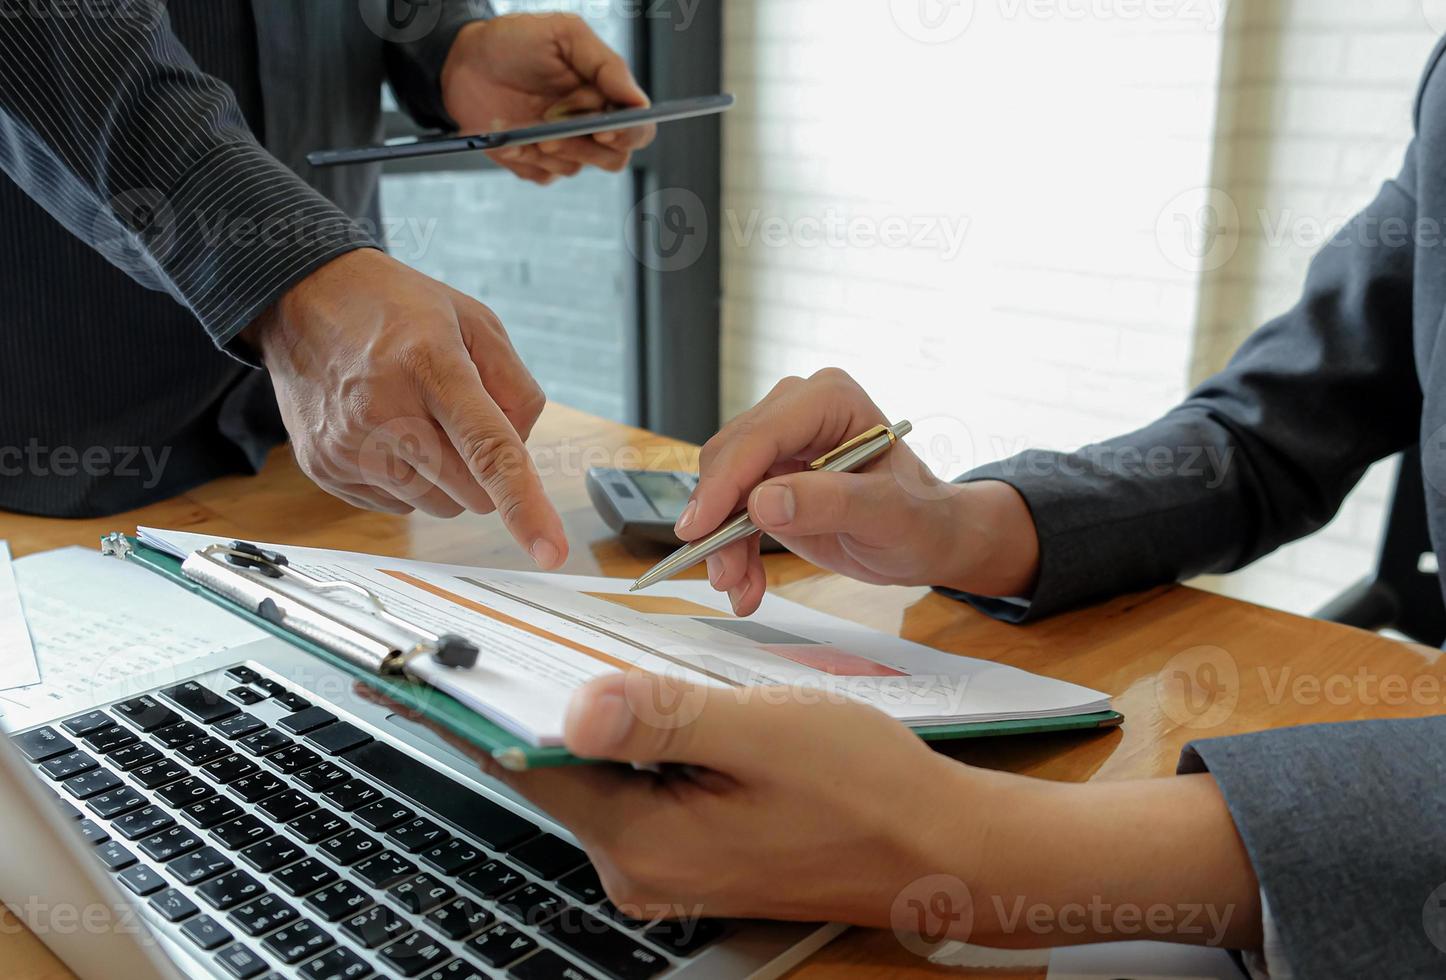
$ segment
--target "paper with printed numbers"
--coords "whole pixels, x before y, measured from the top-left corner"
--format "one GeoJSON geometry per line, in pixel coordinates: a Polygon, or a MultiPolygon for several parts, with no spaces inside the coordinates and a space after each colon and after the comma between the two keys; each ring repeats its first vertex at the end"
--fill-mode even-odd
{"type": "Polygon", "coordinates": [[[11,563],[11,557],[8,544],[0,540],[0,691],[39,682],[39,669],[11,563]]]}

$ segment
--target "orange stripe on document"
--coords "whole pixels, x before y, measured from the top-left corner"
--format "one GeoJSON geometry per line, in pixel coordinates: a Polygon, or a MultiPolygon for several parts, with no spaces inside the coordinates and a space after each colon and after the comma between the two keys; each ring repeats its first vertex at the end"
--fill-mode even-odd
{"type": "Polygon", "coordinates": [[[605,653],[590,648],[575,641],[491,608],[473,600],[456,594],[409,574],[396,570],[380,569],[383,573],[433,595],[499,622],[516,628],[538,637],[545,639],[624,671],[635,670],[635,666],[605,653]]]}

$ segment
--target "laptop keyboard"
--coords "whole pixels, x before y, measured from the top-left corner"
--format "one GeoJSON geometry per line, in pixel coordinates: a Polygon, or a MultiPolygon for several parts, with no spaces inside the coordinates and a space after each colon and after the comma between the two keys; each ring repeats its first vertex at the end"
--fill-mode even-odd
{"type": "Polygon", "coordinates": [[[214,962],[220,975],[245,980],[293,975],[315,980],[397,977],[460,980],[484,977],[648,980],[691,957],[726,932],[723,921],[642,921],[626,916],[607,900],[595,870],[579,848],[341,718],[329,708],[246,665],[224,672],[235,685],[221,694],[193,680],[13,736],[14,744],[57,791],[57,803],[81,828],[97,859],[183,943],[214,962]],[[270,725],[246,709],[257,706],[270,725]]]}

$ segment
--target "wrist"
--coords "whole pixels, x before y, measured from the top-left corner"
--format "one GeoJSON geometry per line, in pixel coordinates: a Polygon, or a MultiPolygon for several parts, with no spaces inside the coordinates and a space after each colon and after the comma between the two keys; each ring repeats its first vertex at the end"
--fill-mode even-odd
{"type": "Polygon", "coordinates": [[[931,584],[975,594],[999,597],[1028,598],[1033,594],[1039,571],[1040,546],[1034,520],[1025,499],[1011,485],[997,481],[981,481],[952,486],[945,505],[949,513],[946,533],[940,536],[946,544],[946,551],[931,584]]]}

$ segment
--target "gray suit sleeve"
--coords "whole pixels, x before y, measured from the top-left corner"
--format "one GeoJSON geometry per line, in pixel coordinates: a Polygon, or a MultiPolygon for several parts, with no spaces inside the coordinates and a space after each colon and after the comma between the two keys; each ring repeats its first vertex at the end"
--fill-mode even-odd
{"type": "Polygon", "coordinates": [[[1446,717],[1308,726],[1198,742],[1185,749],[1180,772],[1209,771],[1221,789],[1268,902],[1286,959],[1295,976],[1439,976],[1446,961],[1446,834],[1442,833],[1438,804],[1446,804],[1440,773],[1446,770],[1446,717]]]}
{"type": "Polygon", "coordinates": [[[7,8],[0,33],[0,169],[67,228],[144,286],[166,291],[192,311],[217,344],[225,344],[297,280],[332,257],[373,242],[348,217],[260,147],[250,132],[228,87],[200,70],[172,33],[163,0],[120,0],[95,6],[62,0],[31,0],[7,8]]]}
{"type": "Polygon", "coordinates": [[[973,471],[962,480],[1000,480],[1017,488],[1029,505],[1041,540],[1041,562],[1037,588],[1028,607],[961,595],[992,616],[1020,623],[1068,608],[1204,573],[1232,571],[1326,524],[1370,464],[1416,442],[1422,398],[1415,372],[1411,333],[1415,203],[1415,151],[1411,148],[1402,172],[1314,258],[1298,305],[1251,336],[1227,366],[1161,419],[1136,432],[1066,454],[1035,450],[973,471]]]}
{"type": "MultiPolygon", "coordinates": [[[[496,16],[489,0],[400,0],[401,5],[415,8],[417,17],[436,17],[436,23],[422,32],[398,27],[395,37],[387,43],[386,55],[388,79],[398,103],[420,126],[452,132],[458,126],[445,109],[440,83],[442,68],[458,32],[468,23],[496,16]],[[427,8],[433,6],[438,11],[434,15],[427,8]]],[[[398,0],[383,0],[389,5],[398,0]]]]}

